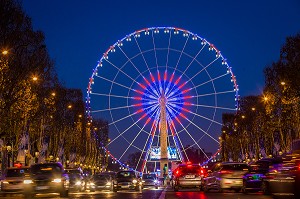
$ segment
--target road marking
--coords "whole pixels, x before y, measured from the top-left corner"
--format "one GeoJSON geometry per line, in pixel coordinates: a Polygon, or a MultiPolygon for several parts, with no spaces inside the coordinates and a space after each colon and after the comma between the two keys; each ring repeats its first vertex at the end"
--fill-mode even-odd
{"type": "Polygon", "coordinates": [[[165,199],[166,191],[166,187],[162,192],[159,198],[160,199],[165,199]]]}

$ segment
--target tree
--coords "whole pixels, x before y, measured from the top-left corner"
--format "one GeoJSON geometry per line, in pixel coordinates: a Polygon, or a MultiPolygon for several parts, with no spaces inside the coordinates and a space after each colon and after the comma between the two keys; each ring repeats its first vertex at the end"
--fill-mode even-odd
{"type": "Polygon", "coordinates": [[[278,142],[282,151],[289,151],[290,149],[292,140],[295,139],[300,138],[300,120],[299,116],[300,108],[299,103],[300,91],[300,85],[299,81],[300,75],[300,34],[295,35],[297,36],[287,37],[286,42],[280,52],[280,59],[272,64],[271,66],[266,67],[264,71],[265,75],[266,83],[264,91],[264,94],[268,100],[266,102],[266,108],[270,115],[272,122],[277,127],[273,130],[274,136],[274,141],[278,142]]]}

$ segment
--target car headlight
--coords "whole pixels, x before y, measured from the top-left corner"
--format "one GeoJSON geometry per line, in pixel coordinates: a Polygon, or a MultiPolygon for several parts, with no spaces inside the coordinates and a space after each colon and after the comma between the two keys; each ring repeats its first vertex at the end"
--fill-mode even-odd
{"type": "Polygon", "coordinates": [[[8,184],[8,181],[2,181],[3,184],[8,184]]]}
{"type": "Polygon", "coordinates": [[[62,180],[59,178],[57,178],[52,181],[52,182],[56,183],[60,183],[62,180]]]}
{"type": "Polygon", "coordinates": [[[142,180],[143,184],[145,181],[146,180],[142,180]]]}
{"type": "Polygon", "coordinates": [[[159,182],[155,179],[154,182],[155,183],[159,182]]]}
{"type": "Polygon", "coordinates": [[[34,182],[31,180],[27,180],[29,179],[23,181],[24,184],[30,184],[34,182]]]}
{"type": "Polygon", "coordinates": [[[137,180],[135,178],[132,182],[135,184],[136,182],[137,184],[137,180]]]}
{"type": "Polygon", "coordinates": [[[81,181],[78,181],[74,184],[77,185],[81,185],[81,181]]]}
{"type": "Polygon", "coordinates": [[[90,182],[89,185],[94,186],[96,184],[94,182],[90,182]]]}
{"type": "Polygon", "coordinates": [[[107,182],[106,185],[109,186],[111,185],[111,182],[107,182]]]}

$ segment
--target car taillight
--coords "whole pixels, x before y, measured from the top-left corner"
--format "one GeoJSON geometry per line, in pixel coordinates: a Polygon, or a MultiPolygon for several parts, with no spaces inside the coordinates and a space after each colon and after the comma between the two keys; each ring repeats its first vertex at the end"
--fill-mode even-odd
{"type": "Polygon", "coordinates": [[[177,177],[180,176],[180,173],[178,169],[175,173],[175,174],[177,177]]]}
{"type": "Polygon", "coordinates": [[[223,170],[218,173],[222,174],[232,174],[232,172],[230,171],[223,170]]]}

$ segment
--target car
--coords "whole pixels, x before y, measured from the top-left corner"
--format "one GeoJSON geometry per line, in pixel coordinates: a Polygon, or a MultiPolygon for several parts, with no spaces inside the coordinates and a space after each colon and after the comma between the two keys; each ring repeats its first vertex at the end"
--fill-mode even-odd
{"type": "Polygon", "coordinates": [[[172,175],[171,184],[174,190],[174,191],[178,191],[181,188],[199,188],[200,191],[202,188],[202,180],[205,174],[204,169],[198,164],[194,164],[188,163],[186,164],[181,164],[173,171],[172,175]]]}
{"type": "Polygon", "coordinates": [[[300,153],[290,153],[282,156],[282,163],[277,169],[273,169],[266,173],[266,177],[263,181],[263,188],[264,194],[271,194],[275,196],[279,195],[284,196],[284,195],[289,196],[295,196],[295,198],[300,198],[300,189],[299,191],[300,183],[300,153]]]}
{"type": "Polygon", "coordinates": [[[69,188],[70,190],[79,191],[84,191],[85,189],[85,182],[82,170],[79,168],[66,168],[65,171],[65,173],[67,173],[69,177],[69,188]]]}
{"type": "Polygon", "coordinates": [[[1,181],[1,189],[2,195],[6,195],[8,193],[22,193],[23,191],[24,186],[23,185],[23,181],[26,175],[28,175],[29,171],[29,167],[19,166],[21,167],[11,167],[7,169],[5,174],[2,180],[1,181]]]}
{"type": "Polygon", "coordinates": [[[91,192],[98,190],[113,190],[113,182],[115,175],[115,173],[113,172],[101,172],[103,173],[98,173],[94,174],[90,180],[89,188],[91,192]]]}
{"type": "Polygon", "coordinates": [[[245,173],[249,171],[249,167],[246,163],[238,162],[222,162],[214,165],[211,170],[208,170],[208,176],[204,178],[203,183],[203,188],[204,192],[207,192],[214,189],[215,190],[219,190],[217,191],[222,192],[227,189],[230,190],[235,190],[233,191],[238,192],[242,189],[243,183],[243,177],[245,173]]]}
{"type": "Polygon", "coordinates": [[[69,179],[68,175],[64,170],[64,168],[61,163],[55,162],[51,162],[49,163],[42,163],[31,165],[29,172],[29,176],[26,178],[24,178],[24,191],[23,193],[25,198],[33,198],[34,195],[40,193],[59,193],[61,197],[68,197],[69,189],[69,179]]]}
{"type": "Polygon", "coordinates": [[[142,183],[136,172],[131,170],[122,170],[118,172],[117,171],[113,184],[113,191],[116,192],[119,190],[126,189],[134,190],[138,191],[141,190],[142,183]]]}
{"type": "Polygon", "coordinates": [[[263,186],[263,179],[265,179],[265,174],[271,170],[273,169],[277,169],[282,162],[281,158],[263,158],[249,165],[249,172],[246,173],[243,177],[243,183],[242,192],[246,194],[249,192],[255,192],[264,190],[263,186]]]}
{"type": "Polygon", "coordinates": [[[158,189],[159,185],[159,182],[157,177],[156,174],[144,173],[142,176],[142,187],[155,187],[155,189],[158,189]]]}

